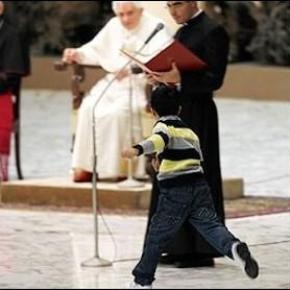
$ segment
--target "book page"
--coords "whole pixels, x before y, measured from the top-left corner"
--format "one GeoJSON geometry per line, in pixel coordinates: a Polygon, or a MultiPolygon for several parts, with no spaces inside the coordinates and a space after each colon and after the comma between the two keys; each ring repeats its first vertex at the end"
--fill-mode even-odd
{"type": "Polygon", "coordinates": [[[145,72],[151,75],[159,76],[160,74],[161,73],[155,72],[151,70],[143,63],[135,57],[123,49],[119,50],[130,59],[134,62],[145,72]]]}

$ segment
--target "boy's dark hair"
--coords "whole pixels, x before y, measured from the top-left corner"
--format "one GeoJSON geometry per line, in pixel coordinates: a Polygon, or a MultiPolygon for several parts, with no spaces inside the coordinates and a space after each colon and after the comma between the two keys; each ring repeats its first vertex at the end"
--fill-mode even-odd
{"type": "Polygon", "coordinates": [[[160,117],[165,116],[172,115],[176,115],[179,113],[180,101],[180,95],[176,87],[172,86],[160,85],[158,85],[153,91],[151,95],[151,106],[153,110],[157,112],[157,113],[160,117]]]}

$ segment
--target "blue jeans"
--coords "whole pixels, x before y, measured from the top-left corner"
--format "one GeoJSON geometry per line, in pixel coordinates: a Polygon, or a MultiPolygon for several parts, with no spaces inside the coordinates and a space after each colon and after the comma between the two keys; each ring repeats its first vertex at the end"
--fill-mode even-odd
{"type": "Polygon", "coordinates": [[[192,226],[196,228],[207,241],[222,254],[232,258],[231,251],[232,244],[237,240],[219,220],[215,211],[209,187],[207,183],[202,175],[198,175],[189,183],[172,187],[164,187],[160,186],[160,194],[157,209],[155,214],[152,218],[151,224],[141,259],[132,272],[135,277],[135,282],[142,285],[149,285],[153,282],[156,269],[161,254],[166,246],[171,242],[178,230],[187,219],[192,226]]]}

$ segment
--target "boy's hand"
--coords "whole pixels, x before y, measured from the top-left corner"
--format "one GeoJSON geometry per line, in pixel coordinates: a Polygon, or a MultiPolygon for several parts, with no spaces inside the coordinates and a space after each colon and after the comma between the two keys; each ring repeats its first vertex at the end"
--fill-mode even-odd
{"type": "Polygon", "coordinates": [[[158,172],[159,171],[160,163],[158,158],[157,157],[153,157],[155,158],[152,158],[151,163],[152,167],[154,168],[155,172],[158,172]]]}
{"type": "Polygon", "coordinates": [[[138,156],[139,151],[137,149],[133,148],[128,148],[123,150],[121,155],[122,155],[123,158],[128,158],[130,159],[135,157],[138,156]]]}

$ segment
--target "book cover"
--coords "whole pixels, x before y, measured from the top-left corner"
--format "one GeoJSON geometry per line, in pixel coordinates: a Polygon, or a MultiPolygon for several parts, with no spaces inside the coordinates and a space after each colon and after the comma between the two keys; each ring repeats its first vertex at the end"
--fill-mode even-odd
{"type": "Polygon", "coordinates": [[[144,63],[137,59],[137,57],[133,56],[124,50],[120,50],[138,65],[146,72],[151,74],[155,74],[159,72],[163,72],[170,71],[172,67],[172,62],[175,62],[178,69],[183,71],[190,70],[200,70],[206,68],[207,64],[196,55],[183,45],[183,44],[176,40],[174,40],[167,46],[148,61],[144,63]]]}

